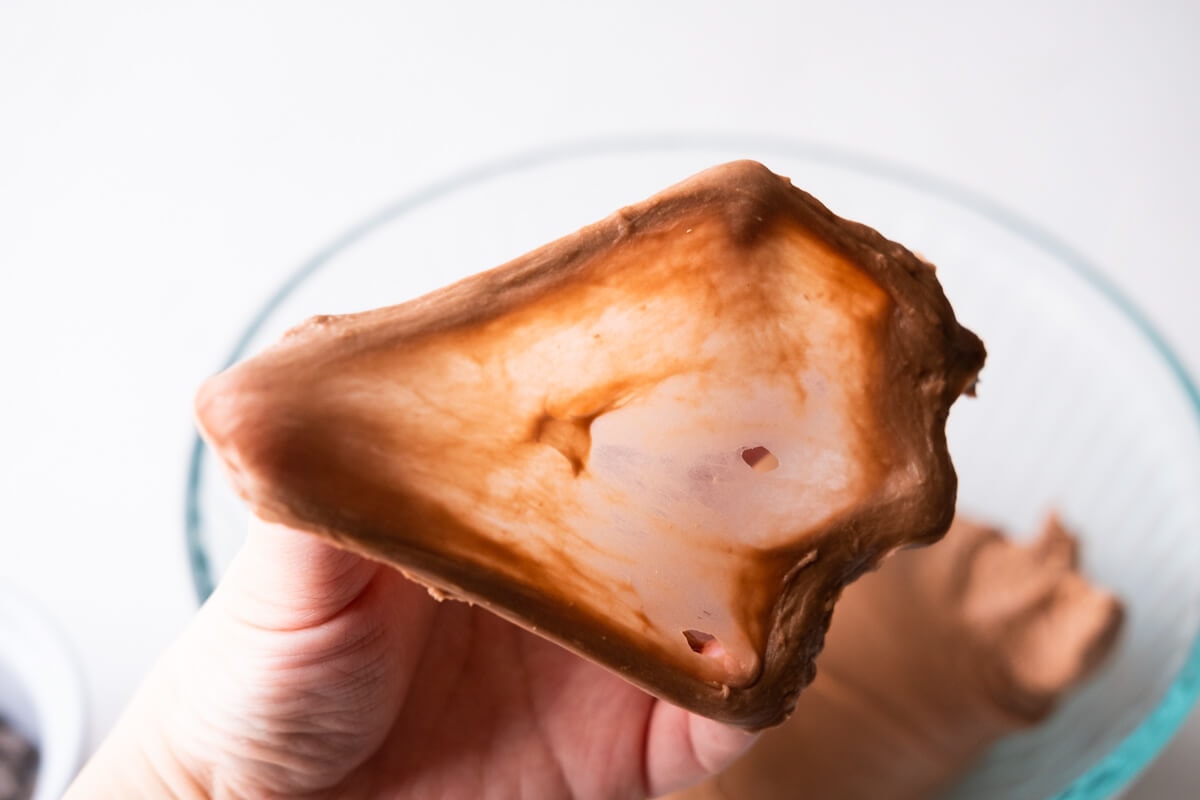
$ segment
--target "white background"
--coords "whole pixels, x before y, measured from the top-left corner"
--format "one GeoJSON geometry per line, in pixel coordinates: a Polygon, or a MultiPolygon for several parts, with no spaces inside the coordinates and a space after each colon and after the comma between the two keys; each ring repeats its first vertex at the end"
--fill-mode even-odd
{"type": "MultiPolygon", "coordinates": [[[[424,4],[348,2],[66,3],[0,1],[0,580],[31,592],[69,633],[86,675],[92,745],[108,729],[142,674],[195,610],[182,539],[184,468],[191,435],[190,398],[198,383],[221,363],[247,317],[291,269],[355,220],[424,182],[488,158],[577,138],[650,131],[771,134],[836,145],[952,179],[1036,221],[1094,261],[1153,318],[1194,375],[1200,374],[1197,252],[1200,248],[1200,4],[1184,2],[779,2],[609,2],[573,9],[562,3],[424,4]]],[[[1200,795],[1200,720],[1196,716],[1132,795],[1137,798],[1180,798],[1200,795]]]]}

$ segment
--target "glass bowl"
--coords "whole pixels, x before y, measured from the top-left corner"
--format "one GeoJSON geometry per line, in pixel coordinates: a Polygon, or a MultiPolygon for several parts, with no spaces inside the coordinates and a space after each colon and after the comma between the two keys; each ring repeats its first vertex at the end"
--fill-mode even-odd
{"type": "MultiPolygon", "coordinates": [[[[815,195],[837,213],[866,223],[931,259],[962,322],[982,336],[990,352],[977,399],[955,404],[948,433],[960,480],[960,508],[1015,532],[1033,531],[1045,512],[1056,508],[1081,537],[1085,572],[1127,603],[1127,627],[1117,651],[1099,675],[1041,726],[1000,742],[947,796],[958,798],[1104,798],[1117,793],[1159,752],[1185,717],[1200,691],[1200,476],[1200,396],[1177,359],[1150,324],[1098,272],[1039,228],[958,187],[884,163],[816,146],[776,140],[663,137],[585,143],[527,153],[462,172],[403,197],[340,236],[298,269],[248,322],[229,362],[258,351],[310,315],[348,312],[401,302],[527,251],[710,165],[738,158],[755,158],[815,195]]],[[[242,539],[247,513],[198,439],[190,463],[186,530],[197,594],[203,599],[211,591],[242,539]]]]}
{"type": "Polygon", "coordinates": [[[0,583],[0,715],[19,735],[32,743],[39,751],[32,800],[54,800],[61,797],[76,774],[85,752],[86,722],[84,685],[77,660],[69,641],[56,622],[27,593],[0,583]]]}

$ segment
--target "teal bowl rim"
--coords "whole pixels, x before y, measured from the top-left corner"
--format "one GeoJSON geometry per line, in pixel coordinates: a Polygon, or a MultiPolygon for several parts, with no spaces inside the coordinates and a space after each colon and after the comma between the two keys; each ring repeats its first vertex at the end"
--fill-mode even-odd
{"type": "MultiPolygon", "coordinates": [[[[656,134],[563,142],[481,162],[410,192],[343,232],[300,265],[268,298],[238,337],[222,369],[240,360],[262,325],[286,300],[294,290],[350,246],[412,210],[483,180],[559,161],[585,157],[671,151],[744,148],[760,152],[773,152],[784,157],[805,158],[882,177],[939,195],[992,220],[1047,252],[1075,271],[1130,320],[1150,342],[1176,378],[1200,420],[1200,392],[1177,355],[1148,318],[1090,262],[1056,236],[985,197],[952,182],[886,160],[849,152],[823,144],[769,136],[686,134],[656,134]]],[[[1126,786],[1163,750],[1200,697],[1200,639],[1198,635],[1182,668],[1156,708],[1109,753],[1057,795],[1054,800],[1090,800],[1110,797],[1126,786]]],[[[203,516],[199,496],[206,447],[201,437],[195,437],[188,464],[185,511],[185,543],[197,598],[203,604],[216,584],[202,538],[203,516]]]]}

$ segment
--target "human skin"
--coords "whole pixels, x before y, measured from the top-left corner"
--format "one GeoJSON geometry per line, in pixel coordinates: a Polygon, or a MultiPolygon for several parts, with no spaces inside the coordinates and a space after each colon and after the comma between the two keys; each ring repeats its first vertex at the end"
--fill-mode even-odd
{"type": "Polygon", "coordinates": [[[98,798],[642,798],[691,784],[727,765],[754,740],[752,734],[700,717],[647,695],[613,674],[474,606],[452,601],[439,602],[395,570],[331,546],[309,535],[255,520],[244,545],[209,601],[149,674],[120,721],[65,796],[70,800],[98,798]]]}

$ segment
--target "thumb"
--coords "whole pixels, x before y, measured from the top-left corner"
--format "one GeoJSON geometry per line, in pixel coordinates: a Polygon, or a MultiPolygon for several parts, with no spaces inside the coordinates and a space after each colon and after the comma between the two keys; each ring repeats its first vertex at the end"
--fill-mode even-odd
{"type": "Polygon", "coordinates": [[[654,706],[647,731],[646,748],[646,774],[647,788],[652,797],[682,789],[721,771],[749,748],[757,738],[758,734],[705,718],[663,701],[658,701],[654,706]]]}
{"type": "Polygon", "coordinates": [[[356,554],[334,547],[312,534],[252,517],[244,544],[234,558],[210,600],[245,623],[270,630],[295,630],[317,626],[335,616],[361,594],[381,566],[356,554]]]}

